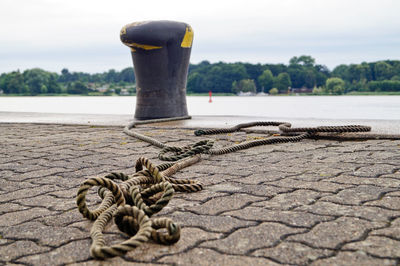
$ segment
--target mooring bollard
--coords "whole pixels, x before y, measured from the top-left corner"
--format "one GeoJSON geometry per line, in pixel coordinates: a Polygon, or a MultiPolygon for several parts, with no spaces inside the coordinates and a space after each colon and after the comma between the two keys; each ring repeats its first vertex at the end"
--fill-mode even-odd
{"type": "Polygon", "coordinates": [[[193,38],[193,31],[190,25],[181,22],[167,21],[146,21],[144,22],[134,22],[123,27],[120,34],[121,41],[131,49],[136,81],[136,86],[137,98],[136,103],[135,118],[141,120],[172,117],[188,116],[186,101],[186,86],[189,62],[193,38]]]}

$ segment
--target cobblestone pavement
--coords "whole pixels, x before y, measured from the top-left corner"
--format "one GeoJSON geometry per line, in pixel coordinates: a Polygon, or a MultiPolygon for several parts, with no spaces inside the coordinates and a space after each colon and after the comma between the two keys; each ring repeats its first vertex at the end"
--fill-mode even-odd
{"type": "MultiPolygon", "coordinates": [[[[78,186],[89,177],[102,176],[112,171],[133,174],[135,161],[139,156],[146,156],[156,163],[159,149],[124,135],[121,127],[101,127],[25,124],[0,124],[0,264],[56,265],[61,264],[98,265],[136,263],[140,264],[249,265],[301,264],[324,265],[330,264],[349,265],[399,265],[400,258],[400,141],[374,140],[359,142],[342,142],[326,140],[306,140],[300,143],[263,146],[220,156],[204,157],[201,162],[179,172],[175,177],[201,180],[205,185],[205,190],[195,193],[178,193],[158,216],[169,217],[182,225],[181,240],[173,246],[165,246],[149,242],[122,257],[99,262],[91,259],[89,254],[91,222],[82,218],[76,207],[75,198],[78,186]]],[[[193,130],[154,126],[138,129],[143,133],[173,145],[189,144],[204,138],[193,136],[193,130]]],[[[242,132],[208,137],[215,139],[218,147],[244,140],[264,137],[242,132]]],[[[126,238],[113,224],[106,229],[107,242],[116,243],[126,238]]],[[[92,205],[98,202],[95,189],[91,189],[89,199],[92,205]]]]}

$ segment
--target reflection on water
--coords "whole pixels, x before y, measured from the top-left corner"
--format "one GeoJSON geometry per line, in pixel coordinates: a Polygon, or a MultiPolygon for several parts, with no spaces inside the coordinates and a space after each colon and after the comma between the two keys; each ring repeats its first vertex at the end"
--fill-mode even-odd
{"type": "MultiPolygon", "coordinates": [[[[391,119],[400,120],[400,96],[295,96],[245,97],[223,96],[213,97],[212,103],[209,103],[209,98],[200,96],[187,96],[187,102],[190,115],[217,115],[250,116],[293,118],[343,119],[375,119],[382,120],[391,119]]],[[[136,97],[0,97],[0,111],[13,112],[69,113],[96,114],[134,114],[136,97]]]]}

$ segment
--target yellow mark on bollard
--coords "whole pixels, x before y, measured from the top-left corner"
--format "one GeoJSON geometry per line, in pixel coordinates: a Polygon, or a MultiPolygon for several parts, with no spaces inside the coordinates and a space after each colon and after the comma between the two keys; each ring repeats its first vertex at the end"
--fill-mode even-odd
{"type": "Polygon", "coordinates": [[[134,48],[138,48],[146,50],[150,50],[161,49],[162,47],[163,46],[158,46],[143,44],[133,43],[129,43],[125,42],[123,43],[130,47],[132,51],[136,51],[135,50],[134,48]]]}
{"type": "Polygon", "coordinates": [[[186,48],[190,48],[192,46],[193,36],[194,34],[192,28],[189,26],[187,26],[186,29],[185,34],[182,41],[181,46],[181,47],[186,48]]]}
{"type": "Polygon", "coordinates": [[[126,26],[125,26],[121,29],[120,33],[120,37],[121,36],[126,34],[126,26]]]}

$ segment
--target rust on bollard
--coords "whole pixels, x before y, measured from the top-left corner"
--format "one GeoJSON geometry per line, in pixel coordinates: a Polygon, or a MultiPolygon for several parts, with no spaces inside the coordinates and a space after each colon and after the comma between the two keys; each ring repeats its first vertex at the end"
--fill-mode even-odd
{"type": "Polygon", "coordinates": [[[167,21],[145,21],[143,22],[134,22],[123,27],[120,34],[121,41],[130,48],[133,61],[136,83],[137,98],[136,103],[135,118],[141,120],[174,117],[188,116],[186,100],[186,87],[189,63],[193,37],[193,31],[190,25],[181,22],[167,21]]]}

